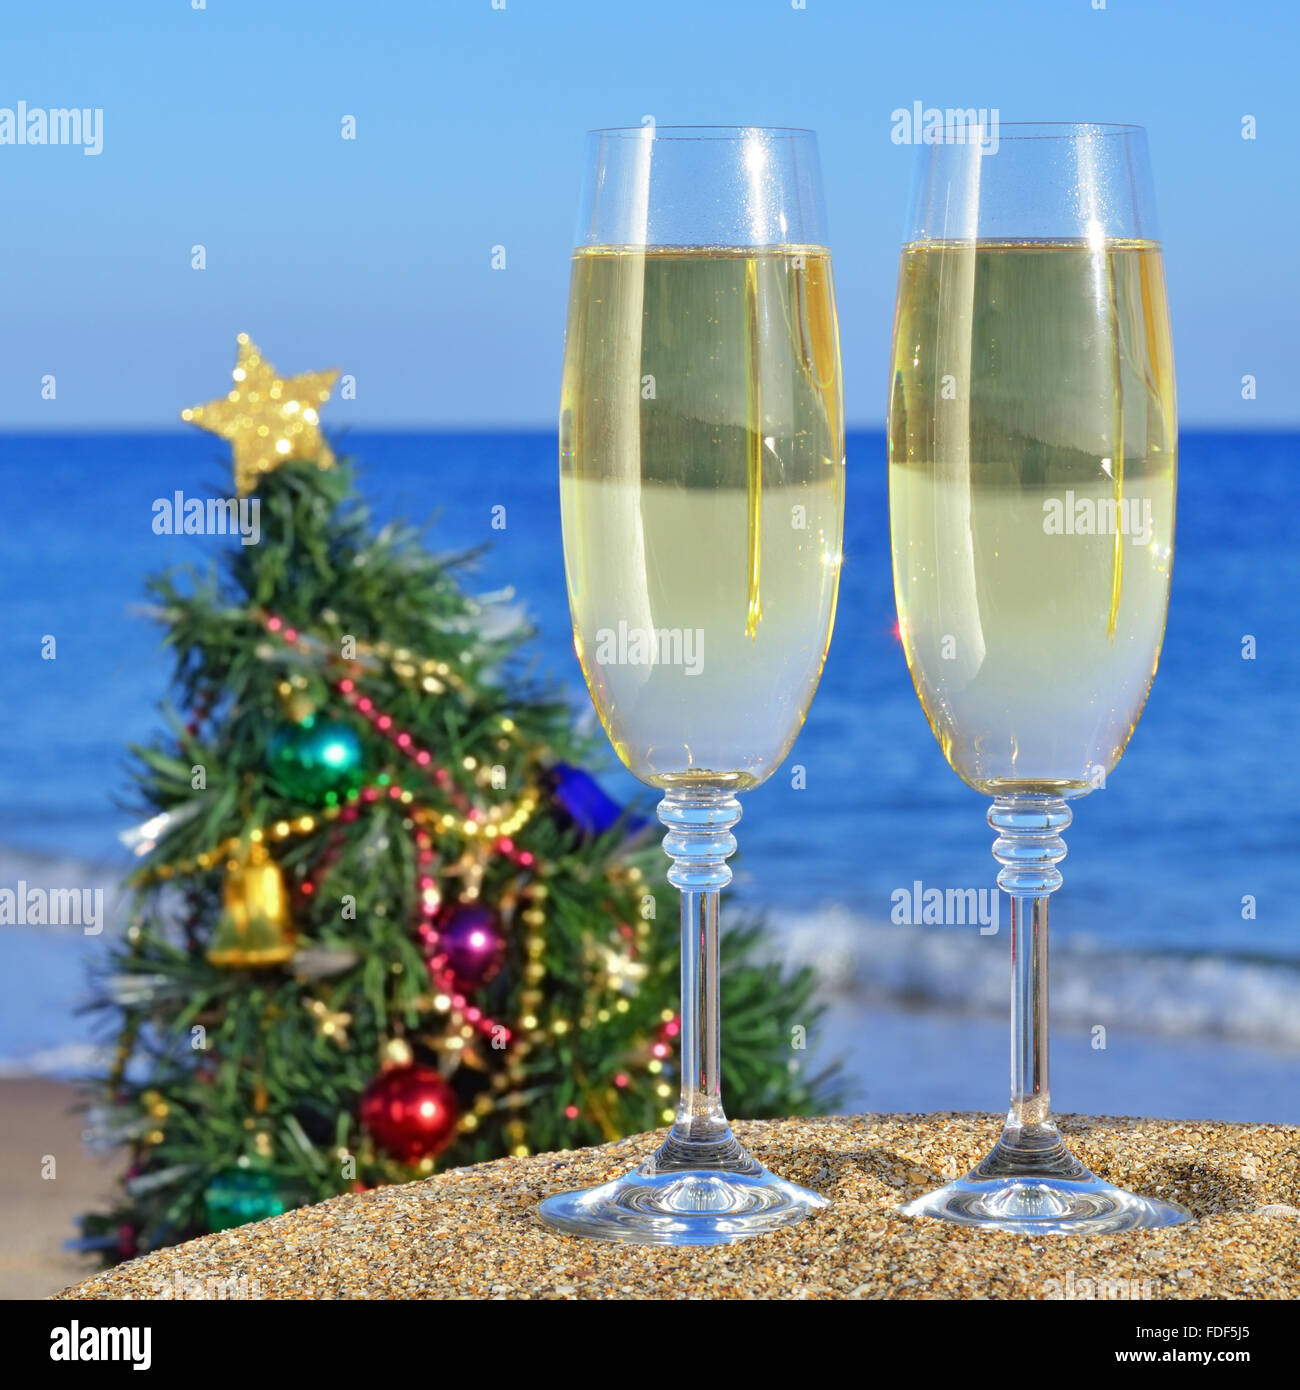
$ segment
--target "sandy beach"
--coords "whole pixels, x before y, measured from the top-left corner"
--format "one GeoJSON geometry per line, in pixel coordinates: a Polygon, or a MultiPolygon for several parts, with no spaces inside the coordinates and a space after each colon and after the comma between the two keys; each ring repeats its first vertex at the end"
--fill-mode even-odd
{"type": "Polygon", "coordinates": [[[73,1281],[87,1277],[99,1267],[97,1259],[68,1252],[63,1244],[79,1235],[77,1216],[98,1203],[112,1188],[116,1158],[89,1154],[82,1140],[84,1117],[72,1111],[79,1093],[69,1084],[42,1079],[0,1079],[0,1228],[5,1233],[0,1253],[0,1300],[44,1299],[73,1281]]]}
{"type": "Polygon", "coordinates": [[[450,1171],[425,1181],[344,1196],[140,1258],[66,1291],[66,1298],[326,1299],[944,1299],[1294,1299],[1300,1291],[1300,1209],[1293,1205],[1300,1182],[1300,1130],[1283,1126],[1061,1116],[1061,1127],[1075,1153],[1106,1178],[1142,1192],[1184,1202],[1193,1221],[1165,1229],[1086,1237],[1024,1236],[964,1229],[902,1216],[898,1205],[978,1160],[998,1131],[1000,1116],[943,1113],[852,1116],[737,1124],[737,1135],[771,1168],[830,1197],[832,1206],[797,1226],[733,1245],[691,1249],[584,1241],[554,1233],[536,1217],[537,1201],[553,1192],[591,1184],[624,1171],[663,1137],[643,1135],[598,1148],[506,1159],[450,1171]]]}
{"type": "MultiPolygon", "coordinates": [[[[90,1154],[82,1141],[83,1117],[71,1111],[78,1094],[74,1085],[45,1078],[0,1079],[0,1228],[6,1232],[0,1256],[0,1299],[44,1298],[96,1272],[96,1259],[67,1252],[63,1245],[78,1235],[77,1216],[97,1206],[112,1189],[118,1157],[90,1154]],[[48,1181],[40,1175],[46,1154],[56,1158],[56,1176],[48,1181]]],[[[1294,1116],[1296,1056],[1207,1039],[1192,1041],[1138,1036],[1116,1037],[1108,1051],[1098,1052],[1066,1029],[1054,1039],[1054,1088],[1065,1104],[1100,1111],[1104,1106],[1202,1118],[1221,1108],[1220,1094],[1234,1078],[1240,1094],[1235,1103],[1223,1107],[1231,1120],[1291,1121],[1294,1116]]],[[[829,1056],[842,1049],[851,1079],[862,1078],[846,1098],[851,1106],[889,1111],[917,1104],[932,1112],[956,1109],[976,1088],[961,1078],[986,1078],[986,1094],[997,1095],[1004,1086],[1006,1033],[1003,1021],[971,1016],[946,1016],[928,1011],[894,1012],[834,999],[825,1026],[829,1056]],[[882,1066],[882,1058],[906,1057],[907,1065],[882,1066]]],[[[1208,1129],[1226,1136],[1242,1131],[1211,1123],[1208,1129]]],[[[1286,1201],[1297,1205],[1298,1181],[1286,1201]]]]}

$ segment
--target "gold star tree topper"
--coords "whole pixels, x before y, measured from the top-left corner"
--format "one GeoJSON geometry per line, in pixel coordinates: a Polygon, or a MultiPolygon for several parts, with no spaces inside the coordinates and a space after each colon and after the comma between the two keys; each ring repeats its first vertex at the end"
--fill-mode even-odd
{"type": "Polygon", "coordinates": [[[339,371],[335,369],[282,378],[246,334],[238,335],[238,360],[232,374],[234,384],[226,397],[183,410],[180,418],[231,442],[237,493],[241,496],[255,489],[260,477],[290,460],[314,461],[322,470],[333,466],[334,457],[320,430],[319,408],[329,397],[339,371]]]}

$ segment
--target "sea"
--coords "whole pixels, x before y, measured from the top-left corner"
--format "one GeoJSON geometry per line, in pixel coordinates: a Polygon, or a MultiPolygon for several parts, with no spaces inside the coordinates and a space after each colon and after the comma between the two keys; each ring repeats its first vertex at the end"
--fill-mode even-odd
{"type": "MultiPolygon", "coordinates": [[[[1075,804],[1063,887],[1052,899],[1053,1098],[1058,1111],[1300,1123],[1300,752],[1300,554],[1295,523],[1300,434],[1184,433],[1174,572],[1167,636],[1152,693],[1128,752],[1105,786],[1075,804]]],[[[840,1063],[846,1110],[1001,1110],[1006,1102],[1008,957],[1005,903],[996,929],[899,923],[896,903],[920,890],[992,887],[995,869],[984,801],[949,770],[917,704],[896,632],[889,555],[884,437],[850,434],[844,570],[834,639],[820,690],[787,765],[743,799],[735,882],[723,910],[764,915],[772,954],[819,970],[825,1009],[807,1064],[840,1063]]],[[[76,1076],[97,1062],[106,1041],[82,1012],[89,975],[122,925],[126,900],[113,889],[131,860],[120,836],[135,824],[126,748],[160,729],[171,658],[147,609],[144,577],[168,566],[213,561],[229,538],[157,536],[152,529],[155,499],[230,492],[228,457],[207,435],[163,433],[0,436],[0,469],[6,500],[0,546],[4,659],[0,664],[0,886],[105,887],[105,931],[0,925],[0,1075],[76,1076]]],[[[352,461],[376,518],[430,522],[426,543],[437,552],[479,551],[465,584],[512,606],[535,626],[529,665],[570,699],[576,721],[593,719],[573,652],[564,583],[553,433],[350,433],[333,441],[352,461]]],[[[649,797],[610,757],[596,772],[618,800],[649,797]]]]}

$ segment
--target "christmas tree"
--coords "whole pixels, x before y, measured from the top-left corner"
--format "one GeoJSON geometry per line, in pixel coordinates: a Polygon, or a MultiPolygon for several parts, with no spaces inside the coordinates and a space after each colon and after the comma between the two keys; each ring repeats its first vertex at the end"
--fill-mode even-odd
{"type": "MultiPolygon", "coordinates": [[[[132,919],[93,1004],[116,1031],[115,1061],[97,1083],[92,1119],[103,1140],[128,1147],[131,1159],[114,1210],[85,1217],[88,1240],[120,1258],[338,1194],[510,1154],[603,1142],[672,1121],[678,916],[659,847],[578,765],[590,750],[573,738],[567,708],[519,674],[521,631],[460,587],[461,559],[433,556],[412,529],[371,523],[346,464],[335,460],[318,425],[333,373],[281,379],[244,337],[229,396],[184,415],[231,441],[239,496],[260,503],[260,543],[233,546],[216,572],[163,574],[149,585],[175,655],[176,707],[167,737],[135,752],[142,811],[132,919]]],[[[792,1039],[817,1018],[809,972],[787,973],[762,960],[760,927],[733,924],[724,939],[723,1004],[733,1038],[726,1083],[735,1113],[756,1117],[808,1113],[829,1103],[828,1076],[802,1077],[792,1039]]]]}

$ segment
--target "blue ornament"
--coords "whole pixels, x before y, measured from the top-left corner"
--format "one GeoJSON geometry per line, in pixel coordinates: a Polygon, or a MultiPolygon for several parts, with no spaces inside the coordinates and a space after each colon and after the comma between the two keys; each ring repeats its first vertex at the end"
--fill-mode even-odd
{"type": "Polygon", "coordinates": [[[595,836],[605,834],[623,818],[629,835],[639,832],[650,822],[639,816],[625,817],[625,810],[586,772],[572,765],[557,763],[549,770],[553,800],[570,823],[582,833],[595,836]]]}

